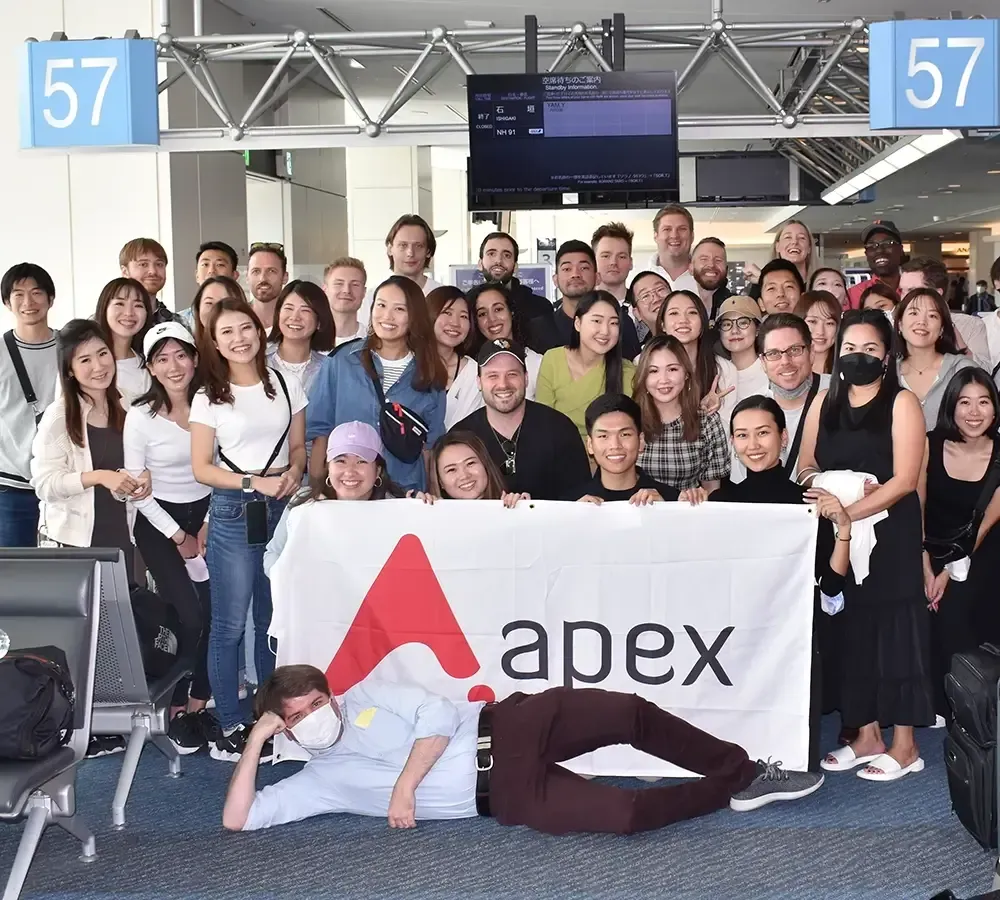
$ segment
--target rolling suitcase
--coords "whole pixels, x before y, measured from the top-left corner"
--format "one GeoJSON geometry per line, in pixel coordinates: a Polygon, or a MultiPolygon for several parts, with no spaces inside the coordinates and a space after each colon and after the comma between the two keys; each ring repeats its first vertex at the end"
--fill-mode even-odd
{"type": "Polygon", "coordinates": [[[997,848],[997,702],[1000,679],[1000,649],[990,644],[985,644],[977,650],[956,654],[952,658],[951,670],[945,678],[945,691],[952,714],[944,746],[946,770],[952,807],[962,824],[984,848],[997,848]]]}

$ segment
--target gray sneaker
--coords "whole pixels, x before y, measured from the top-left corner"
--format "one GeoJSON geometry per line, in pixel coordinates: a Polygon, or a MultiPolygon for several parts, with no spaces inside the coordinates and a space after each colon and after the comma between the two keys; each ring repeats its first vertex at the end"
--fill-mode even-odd
{"type": "Polygon", "coordinates": [[[732,796],[729,806],[735,811],[750,811],[776,801],[800,799],[816,791],[824,783],[824,777],[821,773],[803,772],[789,772],[782,769],[780,761],[776,762],[756,760],[757,775],[746,789],[732,796]]]}

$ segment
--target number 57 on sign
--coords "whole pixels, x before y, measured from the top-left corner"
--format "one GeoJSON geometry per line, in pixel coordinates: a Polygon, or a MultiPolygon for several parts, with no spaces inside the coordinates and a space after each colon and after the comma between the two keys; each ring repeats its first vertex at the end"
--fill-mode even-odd
{"type": "Polygon", "coordinates": [[[21,89],[21,146],[27,148],[109,147],[135,145],[157,145],[159,140],[156,43],[147,39],[27,42],[24,48],[21,89]]]}
{"type": "Polygon", "coordinates": [[[970,20],[907,20],[872,23],[869,32],[870,125],[874,129],[994,128],[1000,125],[1000,21],[970,20]]]}

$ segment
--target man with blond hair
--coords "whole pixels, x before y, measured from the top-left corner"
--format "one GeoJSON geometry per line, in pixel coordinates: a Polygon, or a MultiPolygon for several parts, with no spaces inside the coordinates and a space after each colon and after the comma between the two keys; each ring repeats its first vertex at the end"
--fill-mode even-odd
{"type": "Polygon", "coordinates": [[[358,316],[365,298],[366,292],[367,273],[363,262],[356,258],[345,256],[335,260],[324,268],[323,289],[329,301],[335,325],[336,346],[364,337],[367,330],[358,316]]]}

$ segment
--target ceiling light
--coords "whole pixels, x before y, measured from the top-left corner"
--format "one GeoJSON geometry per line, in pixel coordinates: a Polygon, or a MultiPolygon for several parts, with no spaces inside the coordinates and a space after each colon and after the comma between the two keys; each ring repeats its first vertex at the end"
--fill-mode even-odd
{"type": "Polygon", "coordinates": [[[917,198],[920,199],[928,199],[928,196],[930,195],[917,195],[917,198]]]}
{"type": "Polygon", "coordinates": [[[494,22],[487,20],[465,20],[464,23],[465,27],[469,29],[486,29],[494,27],[494,22]]]}
{"type": "Polygon", "coordinates": [[[348,60],[349,66],[350,68],[362,70],[366,68],[359,60],[351,56],[348,60]]]}
{"type": "Polygon", "coordinates": [[[961,138],[961,132],[949,130],[942,130],[903,138],[838,182],[827,189],[821,196],[826,203],[834,205],[879,181],[886,178],[905,167],[961,138]]]}
{"type": "Polygon", "coordinates": [[[955,193],[951,190],[943,189],[939,191],[940,194],[949,195],[955,193]]]}
{"type": "Polygon", "coordinates": [[[991,170],[988,170],[987,173],[989,175],[1000,175],[1000,169],[995,169],[991,170]]]}
{"type": "Polygon", "coordinates": [[[948,187],[953,189],[957,189],[961,188],[961,184],[949,184],[948,187]]]}

